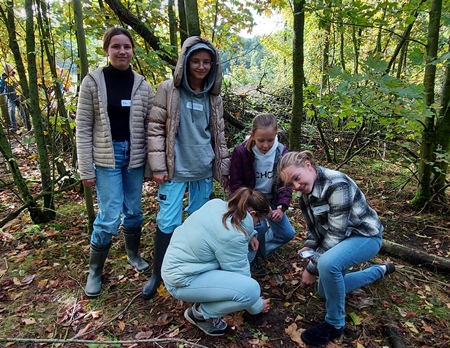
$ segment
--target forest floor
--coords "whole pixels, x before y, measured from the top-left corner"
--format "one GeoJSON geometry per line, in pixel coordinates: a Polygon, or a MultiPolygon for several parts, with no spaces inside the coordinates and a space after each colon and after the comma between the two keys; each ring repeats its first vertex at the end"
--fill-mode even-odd
{"type": "MultiPolygon", "coordinates": [[[[300,288],[300,277],[305,265],[297,255],[305,236],[303,219],[296,202],[287,213],[297,232],[295,239],[276,253],[265,265],[268,274],[259,280],[263,295],[271,300],[271,311],[267,314],[252,316],[242,312],[225,317],[231,329],[224,337],[209,337],[183,319],[183,312],[190,304],[174,300],[162,285],[153,300],[145,300],[138,296],[149,275],[136,273],[127,263],[122,236],[115,238],[103,273],[103,294],[96,299],[87,299],[83,291],[88,269],[89,239],[86,226],[87,221],[83,197],[79,192],[72,191],[56,196],[57,219],[46,225],[34,225],[26,211],[0,229],[0,346],[25,347],[232,347],[305,347],[299,338],[302,331],[322,321],[325,315],[324,304],[313,288],[300,288]]],[[[450,275],[419,265],[411,265],[399,258],[380,252],[371,262],[393,262],[397,269],[395,273],[347,296],[345,333],[342,340],[330,344],[326,347],[423,347],[450,348],[450,275]]],[[[360,186],[370,203],[379,214],[385,226],[384,238],[411,248],[446,258],[450,258],[450,216],[447,212],[418,212],[411,209],[409,201],[413,196],[415,187],[397,166],[386,164],[379,166],[363,162],[342,167],[360,186]]],[[[141,254],[151,263],[157,208],[155,184],[145,183],[143,202],[145,220],[141,254]]],[[[5,168],[0,166],[0,183],[8,183],[0,188],[0,219],[21,205],[5,168]]],[[[31,163],[20,167],[31,177],[39,166],[31,163]]]]}

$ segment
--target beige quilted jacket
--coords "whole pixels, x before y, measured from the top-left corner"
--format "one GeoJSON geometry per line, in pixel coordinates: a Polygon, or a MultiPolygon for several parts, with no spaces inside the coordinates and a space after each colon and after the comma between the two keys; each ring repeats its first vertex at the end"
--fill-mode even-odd
{"type": "Polygon", "coordinates": [[[215,158],[213,166],[213,174],[215,179],[220,182],[222,175],[227,176],[229,175],[230,162],[229,153],[226,143],[224,131],[223,108],[223,103],[220,95],[220,91],[222,80],[222,73],[218,51],[210,42],[199,37],[195,36],[187,39],[183,45],[183,49],[178,59],[173,79],[164,81],[158,88],[154,101],[154,106],[150,114],[150,119],[148,135],[148,156],[149,162],[152,172],[164,173],[168,173],[169,180],[173,177],[174,169],[174,157],[175,137],[178,129],[180,117],[180,98],[179,89],[181,85],[183,73],[183,63],[185,59],[185,55],[189,48],[198,43],[202,42],[208,45],[216,54],[214,61],[217,62],[215,83],[210,93],[210,108],[211,112],[210,123],[210,128],[212,136],[215,158]]]}
{"type": "MultiPolygon", "coordinates": [[[[94,164],[103,167],[114,168],[115,162],[109,118],[107,114],[107,98],[105,81],[102,71],[102,67],[86,75],[81,84],[76,113],[76,138],[79,172],[82,180],[95,178],[94,164]]],[[[130,115],[130,161],[129,168],[136,168],[146,164],[147,142],[146,137],[150,112],[153,105],[154,93],[150,85],[145,81],[144,77],[134,72],[134,83],[132,91],[130,115]]],[[[146,176],[150,175],[147,171],[146,176]]]]}

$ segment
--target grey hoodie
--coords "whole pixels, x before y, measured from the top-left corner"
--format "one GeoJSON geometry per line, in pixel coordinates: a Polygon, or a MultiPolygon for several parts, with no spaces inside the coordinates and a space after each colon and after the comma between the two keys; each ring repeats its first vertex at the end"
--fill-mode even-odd
{"type": "Polygon", "coordinates": [[[203,42],[199,42],[188,49],[184,58],[183,71],[183,75],[180,92],[180,122],[175,143],[175,170],[172,180],[176,182],[196,181],[212,177],[214,157],[215,157],[209,124],[211,115],[210,108],[209,92],[213,88],[215,80],[216,65],[214,63],[214,51],[203,42]],[[193,53],[200,50],[207,51],[211,57],[211,69],[205,79],[202,91],[197,93],[193,91],[188,82],[189,68],[188,60],[193,53]]]}

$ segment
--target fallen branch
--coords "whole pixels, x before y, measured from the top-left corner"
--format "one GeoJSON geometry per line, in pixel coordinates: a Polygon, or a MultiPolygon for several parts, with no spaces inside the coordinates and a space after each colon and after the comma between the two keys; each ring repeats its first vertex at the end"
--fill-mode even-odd
{"type": "Polygon", "coordinates": [[[389,339],[392,345],[392,348],[406,348],[407,346],[404,340],[403,336],[399,331],[397,327],[392,321],[390,317],[389,317],[387,313],[383,313],[383,325],[389,339]]]}
{"type": "Polygon", "coordinates": [[[103,341],[75,339],[70,339],[66,340],[62,339],[44,339],[22,338],[4,338],[0,337],[0,342],[12,342],[41,343],[56,344],[60,343],[65,344],[73,343],[94,344],[110,345],[125,344],[131,344],[154,343],[171,343],[175,342],[184,344],[188,347],[211,348],[206,346],[191,342],[182,339],[172,338],[156,338],[152,339],[132,340],[103,341]]]}
{"type": "Polygon", "coordinates": [[[394,257],[397,257],[410,263],[414,265],[422,265],[434,271],[438,270],[446,273],[450,273],[450,260],[446,258],[434,255],[421,251],[410,248],[387,240],[383,240],[381,251],[394,257]]]}

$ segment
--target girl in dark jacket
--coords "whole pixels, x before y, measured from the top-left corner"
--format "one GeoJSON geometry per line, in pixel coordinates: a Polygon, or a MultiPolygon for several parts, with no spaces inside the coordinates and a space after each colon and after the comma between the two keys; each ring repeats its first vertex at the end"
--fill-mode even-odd
{"type": "MultiPolygon", "coordinates": [[[[265,194],[269,200],[271,207],[271,211],[268,217],[260,222],[255,228],[258,232],[258,238],[260,243],[259,250],[264,260],[276,250],[293,239],[295,232],[285,213],[289,206],[292,196],[292,188],[280,185],[276,172],[277,165],[281,157],[288,152],[288,148],[279,142],[277,136],[278,127],[276,117],[271,114],[260,114],[253,119],[252,128],[248,139],[235,148],[232,155],[230,173],[230,190],[232,194],[241,187],[247,187],[253,189],[257,189],[265,194]]],[[[249,258],[252,262],[252,270],[255,276],[261,276],[265,273],[260,267],[256,258],[256,249],[249,253],[249,258]]]]}

